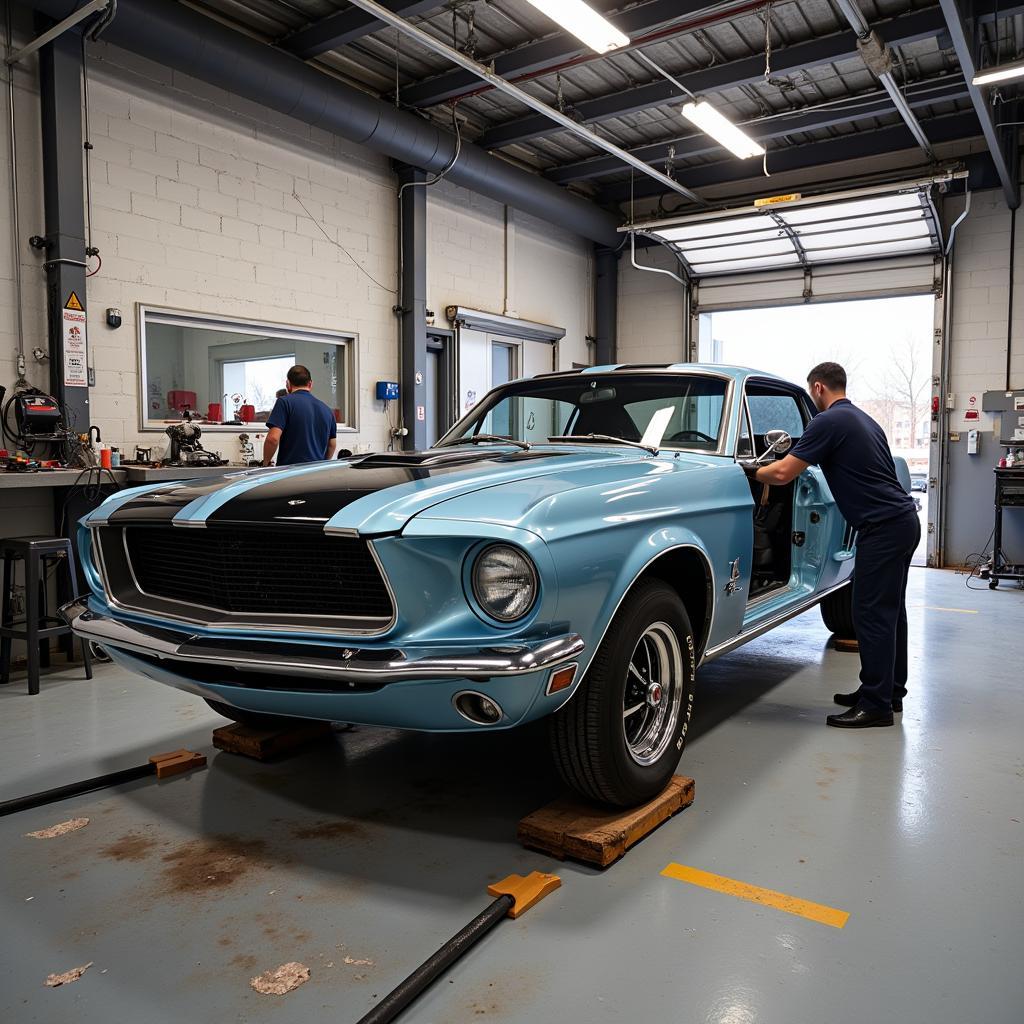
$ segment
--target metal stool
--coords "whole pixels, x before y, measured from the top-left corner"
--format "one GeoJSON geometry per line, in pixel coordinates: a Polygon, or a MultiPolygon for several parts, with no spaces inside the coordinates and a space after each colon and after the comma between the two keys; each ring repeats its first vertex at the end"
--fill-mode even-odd
{"type": "MultiPolygon", "coordinates": [[[[65,591],[69,600],[78,597],[77,575],[72,543],[68,538],[39,536],[10,538],[0,541],[0,550],[3,560],[3,588],[0,597],[0,685],[9,683],[13,639],[25,640],[27,647],[28,671],[28,694],[39,694],[39,666],[49,667],[49,637],[62,637],[62,647],[69,658],[73,653],[74,638],[71,628],[62,620],[48,614],[46,586],[46,570],[50,560],[63,559],[66,573],[65,591]],[[16,563],[19,559],[25,562],[25,621],[22,628],[16,628],[14,620],[13,589],[16,563]]],[[[86,679],[92,679],[91,660],[87,642],[83,640],[81,646],[86,679]]]]}

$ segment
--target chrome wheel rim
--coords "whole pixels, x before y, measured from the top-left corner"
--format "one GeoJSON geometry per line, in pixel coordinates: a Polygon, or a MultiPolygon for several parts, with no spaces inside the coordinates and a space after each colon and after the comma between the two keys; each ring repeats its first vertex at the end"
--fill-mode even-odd
{"type": "Polygon", "coordinates": [[[640,637],[629,660],[623,700],[622,725],[626,746],[632,760],[643,767],[658,761],[672,741],[679,719],[683,686],[683,659],[679,641],[674,628],[660,621],[650,625],[640,637]]]}

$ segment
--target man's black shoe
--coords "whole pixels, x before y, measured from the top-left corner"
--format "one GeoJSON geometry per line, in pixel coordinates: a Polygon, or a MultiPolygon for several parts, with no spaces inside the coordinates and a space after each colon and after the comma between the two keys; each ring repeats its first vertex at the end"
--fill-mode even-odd
{"type": "MultiPolygon", "coordinates": [[[[851,708],[856,706],[860,698],[859,691],[855,691],[850,693],[835,693],[833,699],[835,703],[841,706],[851,708]]],[[[901,714],[903,710],[902,699],[894,699],[892,702],[892,712],[901,714]]]]}
{"type": "Polygon", "coordinates": [[[827,716],[827,725],[842,728],[862,728],[892,726],[894,723],[892,711],[870,711],[859,708],[854,708],[841,714],[827,716]]]}

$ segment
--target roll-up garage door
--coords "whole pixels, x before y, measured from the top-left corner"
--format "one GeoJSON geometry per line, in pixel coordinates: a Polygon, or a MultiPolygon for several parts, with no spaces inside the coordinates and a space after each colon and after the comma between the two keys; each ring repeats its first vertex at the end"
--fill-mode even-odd
{"type": "Polygon", "coordinates": [[[785,196],[757,201],[749,206],[629,225],[624,229],[656,240],[674,252],[692,286],[692,312],[937,292],[941,278],[942,233],[933,195],[937,178],[813,197],[785,196]]]}

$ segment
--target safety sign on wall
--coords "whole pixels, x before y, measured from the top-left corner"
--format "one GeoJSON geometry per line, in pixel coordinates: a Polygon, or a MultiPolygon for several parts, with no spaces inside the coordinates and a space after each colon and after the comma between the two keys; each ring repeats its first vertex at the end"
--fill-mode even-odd
{"type": "Polygon", "coordinates": [[[64,360],[64,386],[88,387],[87,335],[86,330],[86,313],[76,293],[72,291],[62,311],[63,346],[64,360]]]}

